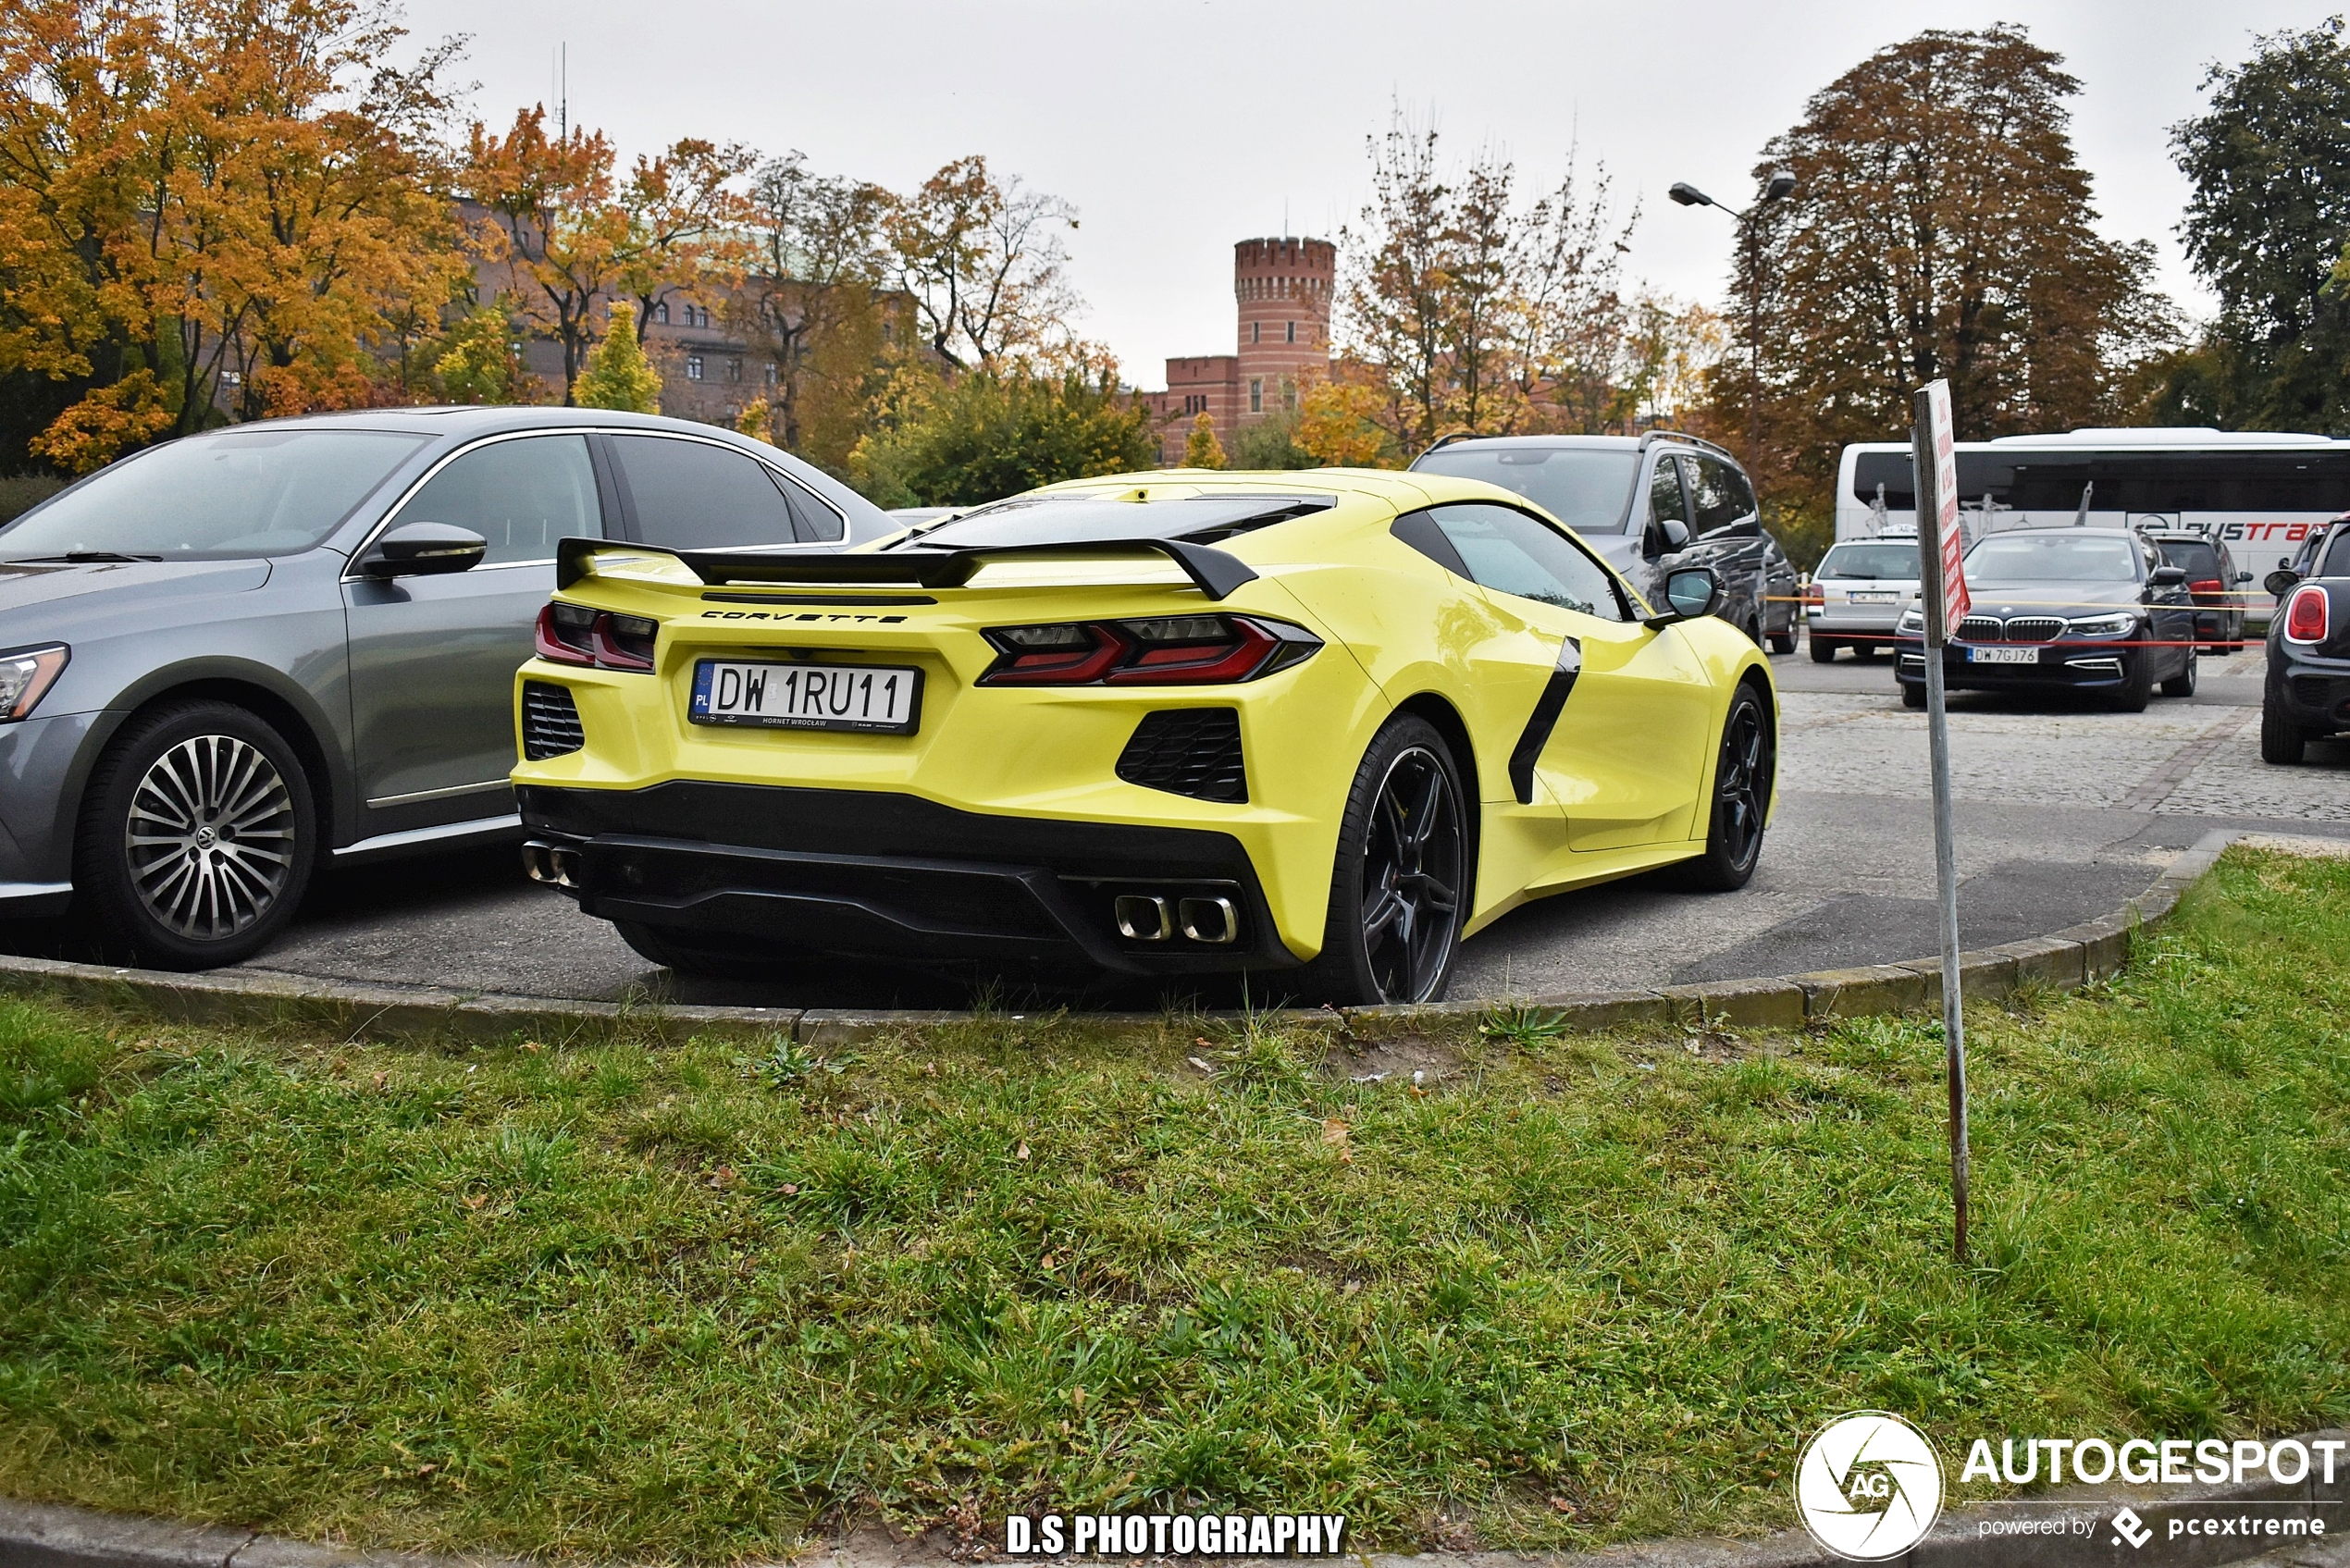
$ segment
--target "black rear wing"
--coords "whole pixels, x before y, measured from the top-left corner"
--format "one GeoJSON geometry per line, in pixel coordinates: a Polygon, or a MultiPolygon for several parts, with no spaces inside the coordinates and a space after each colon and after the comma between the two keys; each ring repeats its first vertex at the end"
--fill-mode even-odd
{"type": "Polygon", "coordinates": [[[564,590],[589,574],[589,561],[598,552],[666,556],[681,562],[706,585],[762,584],[816,586],[884,586],[931,588],[963,586],[989,561],[1023,554],[1160,555],[1172,561],[1207,599],[1219,601],[1259,574],[1228,552],[1207,546],[1163,538],[1131,538],[1013,545],[928,551],[914,549],[884,553],[822,553],[683,550],[601,538],[566,537],[558,542],[557,587],[564,590]]]}

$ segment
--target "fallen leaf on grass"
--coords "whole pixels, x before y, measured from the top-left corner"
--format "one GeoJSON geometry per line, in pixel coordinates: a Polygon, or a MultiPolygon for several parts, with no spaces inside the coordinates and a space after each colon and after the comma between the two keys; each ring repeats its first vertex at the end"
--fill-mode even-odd
{"type": "Polygon", "coordinates": [[[1031,1158],[1029,1147],[1024,1141],[1019,1144],[1014,1156],[1017,1160],[1027,1161],[1031,1158]]]}
{"type": "Polygon", "coordinates": [[[1341,1118],[1329,1118],[1324,1121],[1322,1139],[1324,1144],[1335,1150],[1339,1163],[1352,1163],[1349,1124],[1341,1118]]]}
{"type": "Polygon", "coordinates": [[[478,1211],[489,1202],[490,1195],[485,1192],[464,1196],[463,1202],[469,1210],[478,1211]]]}

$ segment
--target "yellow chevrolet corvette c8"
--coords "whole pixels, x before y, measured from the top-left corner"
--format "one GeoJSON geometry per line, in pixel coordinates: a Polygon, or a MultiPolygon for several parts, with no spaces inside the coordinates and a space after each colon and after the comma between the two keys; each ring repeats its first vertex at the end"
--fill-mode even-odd
{"type": "Polygon", "coordinates": [[[1001,973],[1159,976],[1255,970],[1257,993],[1355,1005],[1441,999],[1461,941],[1525,900],[1677,862],[1695,884],[1731,889],[1751,876],[1775,795],[1777,705],[1768,668],[1750,641],[1712,614],[1722,587],[1708,567],[1665,574],[1667,603],[1651,607],[1558,523],[1512,493],[1473,480],[1361,470],[1248,475],[1181,470],[1059,484],[841,555],[667,550],[622,541],[570,539],[515,696],[526,862],[653,960],[687,972],[757,974],[783,957],[827,954],[986,964],[1001,973]]]}

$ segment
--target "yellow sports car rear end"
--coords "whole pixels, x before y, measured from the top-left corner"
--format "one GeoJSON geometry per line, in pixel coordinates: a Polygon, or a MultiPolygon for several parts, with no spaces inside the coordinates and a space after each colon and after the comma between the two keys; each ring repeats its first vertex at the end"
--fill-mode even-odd
{"type": "Polygon", "coordinates": [[[860,552],[839,555],[676,553],[617,542],[567,541],[534,659],[517,677],[521,797],[533,873],[567,888],[649,957],[685,969],[754,974],[780,955],[852,954],[1050,975],[1301,970],[1271,987],[1342,1001],[1425,1000],[1441,993],[1459,939],[1528,895],[1708,854],[1725,723],[1742,689],[1761,726],[1739,742],[1752,848],[1759,849],[1776,708],[1753,647],[1719,622],[1653,615],[1610,574],[1603,616],[1593,582],[1533,601],[1474,580],[1497,535],[1540,526],[1535,553],[1574,542],[1517,499],[1466,480],[1325,471],[1304,475],[1145,475],[1055,487],[860,552]]]}

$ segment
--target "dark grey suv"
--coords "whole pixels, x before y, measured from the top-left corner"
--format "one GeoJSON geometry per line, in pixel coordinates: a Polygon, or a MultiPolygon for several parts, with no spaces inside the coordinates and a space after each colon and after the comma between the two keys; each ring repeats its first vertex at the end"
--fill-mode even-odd
{"type": "Polygon", "coordinates": [[[1794,650],[1799,628],[1797,573],[1777,542],[1762,527],[1754,490],[1728,451],[1681,432],[1659,430],[1641,437],[1554,436],[1452,438],[1423,452],[1411,468],[1490,482],[1518,492],[1572,527],[1653,603],[1661,602],[1663,577],[1673,567],[1713,566],[1724,581],[1725,595],[1720,615],[1779,654],[1794,650]]]}
{"type": "Polygon", "coordinates": [[[566,536],[600,536],[669,546],[835,549],[897,530],[879,511],[826,475],[773,449],[713,427],[662,418],[550,407],[380,410],[242,426],[168,443],[100,470],[0,529],[0,920],[73,913],[130,960],[173,968],[202,968],[249,957],[280,930],[315,868],[498,837],[518,829],[508,773],[516,757],[511,688],[553,583],[555,543],[566,536]]]}

